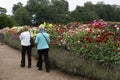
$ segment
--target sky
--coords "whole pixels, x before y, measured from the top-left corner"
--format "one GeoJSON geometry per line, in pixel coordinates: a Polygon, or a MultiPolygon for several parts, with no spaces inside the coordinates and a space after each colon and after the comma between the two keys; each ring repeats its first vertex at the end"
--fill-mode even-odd
{"type": "MultiPolygon", "coordinates": [[[[120,5],[120,1],[118,0],[67,0],[69,4],[69,10],[71,11],[75,9],[77,5],[79,6],[83,6],[84,4],[85,3],[89,1],[90,1],[94,4],[96,4],[98,2],[104,2],[105,4],[116,5],[120,5]]],[[[26,5],[28,0],[0,0],[0,7],[6,8],[7,10],[7,14],[10,15],[12,14],[12,10],[13,4],[17,4],[19,2],[23,3],[23,5],[26,5]]]]}

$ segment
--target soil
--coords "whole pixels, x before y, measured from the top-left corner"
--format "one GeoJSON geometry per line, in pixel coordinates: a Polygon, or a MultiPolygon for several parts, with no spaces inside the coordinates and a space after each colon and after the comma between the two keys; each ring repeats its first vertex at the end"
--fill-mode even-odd
{"type": "MultiPolygon", "coordinates": [[[[8,46],[4,44],[5,45],[0,45],[0,80],[89,80],[84,78],[84,77],[79,76],[75,76],[62,72],[59,70],[52,69],[50,72],[51,73],[47,73],[45,70],[44,68],[42,71],[37,70],[36,63],[37,62],[35,58],[32,57],[32,66],[33,67],[29,68],[26,66],[23,68],[20,67],[20,62],[21,58],[20,51],[19,51],[8,46]]],[[[27,63],[27,60],[26,61],[27,63]]]]}

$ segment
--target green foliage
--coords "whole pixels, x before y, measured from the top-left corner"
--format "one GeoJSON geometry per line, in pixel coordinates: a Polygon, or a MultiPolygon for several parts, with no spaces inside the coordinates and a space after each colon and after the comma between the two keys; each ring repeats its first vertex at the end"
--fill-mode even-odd
{"type": "Polygon", "coordinates": [[[13,17],[17,23],[17,24],[21,26],[22,25],[28,25],[32,24],[32,23],[31,19],[30,14],[26,9],[27,8],[22,7],[15,10],[17,11],[14,12],[14,16],[13,17]]]}
{"type": "MultiPolygon", "coordinates": [[[[91,79],[92,77],[92,80],[98,80],[96,79],[101,80],[120,80],[120,78],[119,73],[120,75],[119,68],[120,70],[119,66],[120,68],[119,64],[116,68],[116,66],[113,67],[113,69],[110,69],[106,67],[100,66],[102,65],[97,65],[96,63],[91,61],[87,61],[82,58],[77,54],[76,54],[73,52],[67,51],[63,49],[55,47],[50,47],[50,51],[49,53],[51,68],[55,68],[59,69],[58,68],[62,71],[69,73],[72,75],[75,75],[73,74],[77,75],[81,76],[81,75],[85,77],[83,78],[87,77],[89,80],[89,78],[91,79]]],[[[5,37],[5,42],[10,46],[16,49],[21,50],[21,46],[19,44],[21,43],[17,40],[15,40],[10,37],[8,38],[9,37],[5,37]]],[[[38,58],[37,52],[36,48],[33,48],[32,51],[32,55],[36,58],[38,58]]]]}
{"type": "Polygon", "coordinates": [[[4,8],[0,7],[0,14],[6,14],[7,10],[4,8]]]}
{"type": "Polygon", "coordinates": [[[98,15],[96,13],[94,8],[95,8],[93,4],[89,3],[91,4],[87,3],[86,2],[85,7],[82,7],[78,6],[75,8],[77,9],[71,12],[71,17],[73,17],[75,21],[84,22],[93,21],[91,20],[98,19],[98,15]]]}
{"type": "Polygon", "coordinates": [[[46,0],[30,0],[26,3],[28,4],[24,7],[27,11],[26,13],[26,11],[20,8],[23,8],[22,4],[20,3],[19,3],[16,5],[14,5],[13,10],[14,15],[13,15],[15,20],[17,21],[18,25],[25,25],[30,24],[28,25],[33,25],[37,26],[42,23],[44,22],[59,23],[66,23],[71,20],[68,19],[70,19],[68,15],[68,2],[64,0],[50,0],[52,1],[46,0]],[[29,20],[30,21],[32,22],[26,22],[28,23],[26,24],[25,20],[26,21],[28,21],[28,20],[22,19],[21,18],[25,17],[25,14],[22,13],[25,13],[25,11],[27,16],[28,14],[27,18],[29,18],[29,20]],[[29,11],[29,14],[28,13],[29,11]]]}
{"type": "Polygon", "coordinates": [[[99,63],[103,64],[104,65],[110,66],[115,65],[119,65],[120,63],[120,56],[118,55],[120,55],[117,51],[117,49],[113,41],[111,40],[110,40],[106,43],[99,43],[101,44],[90,43],[88,46],[89,51],[88,52],[85,57],[86,57],[90,60],[95,60],[99,63]]]}
{"type": "Polygon", "coordinates": [[[11,27],[15,25],[16,25],[15,21],[11,18],[8,16],[4,14],[1,14],[0,17],[0,29],[7,27],[11,27]]]}
{"type": "MultiPolygon", "coordinates": [[[[82,24],[78,22],[70,23],[67,25],[55,24],[55,25],[47,23],[41,24],[45,26],[45,30],[50,34],[51,42],[53,41],[56,44],[51,45],[50,43],[50,48],[49,53],[50,61],[52,68],[58,68],[63,71],[71,74],[82,75],[87,78],[89,77],[93,79],[91,80],[120,80],[120,75],[119,77],[120,71],[120,52],[118,52],[118,46],[115,45],[116,41],[115,37],[120,35],[116,35],[115,36],[116,31],[119,34],[119,29],[117,29],[120,26],[116,26],[115,30],[114,28],[114,31],[112,27],[115,25],[106,25],[106,21],[105,23],[103,20],[94,21],[94,22],[90,24],[82,24]],[[98,42],[98,37],[103,40],[99,40],[98,42]]],[[[4,40],[8,45],[12,46],[12,47],[20,50],[20,41],[18,40],[18,36],[22,29],[21,30],[22,25],[21,27],[15,27],[5,30],[6,34],[5,35],[5,40],[4,40]]],[[[33,27],[35,28],[30,28],[30,32],[32,32],[34,37],[37,35],[35,34],[39,32],[39,31],[37,27],[33,27]]],[[[32,54],[34,57],[38,58],[36,47],[33,49],[32,50],[32,54]]]]}
{"type": "Polygon", "coordinates": [[[12,10],[13,14],[15,14],[16,10],[24,6],[23,5],[21,2],[17,2],[19,3],[13,5],[12,10]]]}
{"type": "Polygon", "coordinates": [[[79,40],[84,36],[85,36],[86,33],[81,33],[83,32],[76,34],[75,35],[75,36],[70,37],[70,35],[65,35],[63,36],[65,40],[67,45],[65,45],[69,47],[71,51],[74,51],[83,57],[88,60],[96,61],[101,64],[106,65],[110,67],[114,65],[119,65],[120,63],[120,55],[117,50],[117,46],[116,48],[113,38],[110,39],[106,42],[108,43],[101,42],[103,43],[98,43],[94,42],[90,43],[86,41],[84,43],[79,41],[78,43],[78,39],[79,40]]]}
{"type": "Polygon", "coordinates": [[[75,10],[71,11],[69,11],[69,5],[67,1],[65,0],[49,0],[51,1],[47,0],[28,0],[27,5],[26,4],[24,8],[27,10],[20,9],[18,8],[23,8],[23,7],[22,3],[17,3],[17,4],[13,6],[13,16],[16,18],[14,18],[17,22],[19,26],[20,25],[32,25],[37,26],[42,23],[44,22],[53,23],[61,23],[65,24],[69,22],[73,22],[77,21],[77,22],[79,21],[85,23],[91,21],[95,19],[103,19],[107,21],[120,21],[120,17],[119,12],[120,14],[120,10],[119,6],[115,5],[108,5],[107,3],[107,5],[102,2],[98,2],[97,4],[92,4],[92,2],[87,2],[83,5],[85,6],[77,6],[75,10]],[[22,17],[22,18],[25,16],[21,13],[23,12],[24,13],[26,12],[27,18],[28,19],[19,19],[19,21],[18,22],[17,19],[22,17]],[[18,14],[16,13],[20,13],[20,15],[18,18],[18,14]],[[17,8],[18,9],[20,10],[18,12],[17,8]]]}

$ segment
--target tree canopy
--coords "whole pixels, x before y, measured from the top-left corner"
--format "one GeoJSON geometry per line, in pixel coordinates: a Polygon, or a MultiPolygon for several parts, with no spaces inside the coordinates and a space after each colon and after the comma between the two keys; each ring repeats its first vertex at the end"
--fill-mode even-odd
{"type": "Polygon", "coordinates": [[[11,18],[5,14],[1,14],[0,17],[0,29],[4,28],[5,27],[11,27],[15,25],[16,25],[15,21],[11,18]]]}
{"type": "Polygon", "coordinates": [[[0,14],[6,14],[7,10],[4,8],[0,7],[0,14]]]}
{"type": "MultiPolygon", "coordinates": [[[[75,10],[71,11],[69,11],[69,5],[67,1],[65,0],[28,0],[27,4],[24,7],[23,4],[21,2],[17,2],[19,3],[13,5],[12,9],[13,15],[10,16],[16,21],[17,25],[28,25],[37,26],[42,23],[46,22],[51,23],[60,23],[65,24],[70,22],[74,22],[76,21],[84,23],[91,21],[95,19],[102,19],[108,21],[120,21],[120,6],[116,5],[103,4],[105,3],[103,2],[98,2],[97,4],[93,4],[93,3],[89,1],[89,2],[84,3],[84,6],[77,6],[75,10]]],[[[6,14],[6,9],[2,8],[0,8],[0,14],[6,14]]]]}

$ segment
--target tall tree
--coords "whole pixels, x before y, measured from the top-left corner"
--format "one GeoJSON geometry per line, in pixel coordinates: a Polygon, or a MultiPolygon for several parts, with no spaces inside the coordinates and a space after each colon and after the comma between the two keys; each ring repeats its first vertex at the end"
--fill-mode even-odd
{"type": "Polygon", "coordinates": [[[13,14],[12,18],[15,20],[18,25],[31,25],[32,23],[31,15],[30,15],[29,11],[25,8],[21,2],[16,3],[18,4],[14,4],[12,10],[13,14]]]}
{"type": "Polygon", "coordinates": [[[32,23],[31,19],[32,21],[30,14],[27,10],[27,9],[23,7],[18,9],[17,9],[14,14],[14,16],[13,16],[17,23],[17,24],[22,26],[23,25],[31,25],[32,23]]]}
{"type": "Polygon", "coordinates": [[[63,23],[67,22],[67,19],[66,19],[68,16],[68,2],[64,0],[50,0],[52,1],[46,0],[29,0],[27,3],[26,8],[31,14],[31,16],[35,15],[34,16],[34,18],[32,17],[34,20],[36,23],[34,24],[39,25],[41,23],[46,22],[50,22],[55,23],[59,22],[58,23],[60,22],[63,23]]]}
{"type": "Polygon", "coordinates": [[[88,2],[83,5],[85,6],[77,6],[75,10],[71,12],[71,15],[74,15],[72,16],[75,21],[79,21],[84,23],[90,21],[95,20],[93,19],[98,19],[98,15],[96,14],[94,6],[91,2],[88,2]]]}
{"type": "Polygon", "coordinates": [[[46,17],[46,14],[49,14],[48,11],[47,11],[48,9],[47,8],[48,8],[48,5],[49,5],[49,0],[30,0],[27,2],[27,5],[25,7],[30,12],[30,15],[32,17],[33,24],[36,25],[36,26],[43,22],[46,20],[45,18],[46,17]],[[41,17],[41,16],[43,16],[41,17]],[[47,9],[47,10],[46,9],[47,9]]]}
{"type": "Polygon", "coordinates": [[[113,7],[114,13],[114,21],[116,21],[120,22],[120,6],[115,5],[111,6],[113,7]]]}
{"type": "MultiPolygon", "coordinates": [[[[85,10],[86,14],[86,20],[84,21],[91,21],[95,19],[98,19],[99,18],[95,10],[95,5],[92,4],[92,2],[86,2],[84,5],[85,10]]],[[[85,19],[84,17],[83,19],[85,19]]]]}
{"type": "Polygon", "coordinates": [[[97,15],[98,13],[99,18],[109,21],[114,20],[114,15],[115,17],[114,12],[114,11],[111,5],[107,5],[102,2],[98,2],[95,6],[96,10],[97,15]]]}
{"type": "Polygon", "coordinates": [[[18,9],[23,7],[23,4],[21,2],[17,2],[19,3],[13,5],[12,10],[13,14],[15,14],[15,11],[18,9]]]}
{"type": "Polygon", "coordinates": [[[0,17],[0,29],[4,28],[5,27],[11,27],[15,25],[16,25],[15,21],[11,18],[5,14],[1,14],[0,17]]]}
{"type": "Polygon", "coordinates": [[[68,8],[69,6],[67,1],[63,0],[51,0],[51,5],[52,3],[51,8],[52,8],[54,13],[53,12],[54,16],[54,21],[55,23],[59,22],[62,23],[66,23],[67,22],[68,14],[69,13],[68,8]]]}
{"type": "Polygon", "coordinates": [[[0,14],[6,14],[7,10],[4,8],[0,7],[0,14]]]}
{"type": "Polygon", "coordinates": [[[32,14],[30,15],[34,15],[37,11],[38,7],[40,8],[40,4],[42,6],[47,6],[49,4],[49,0],[30,0],[26,3],[28,4],[25,6],[27,10],[32,14]]]}

